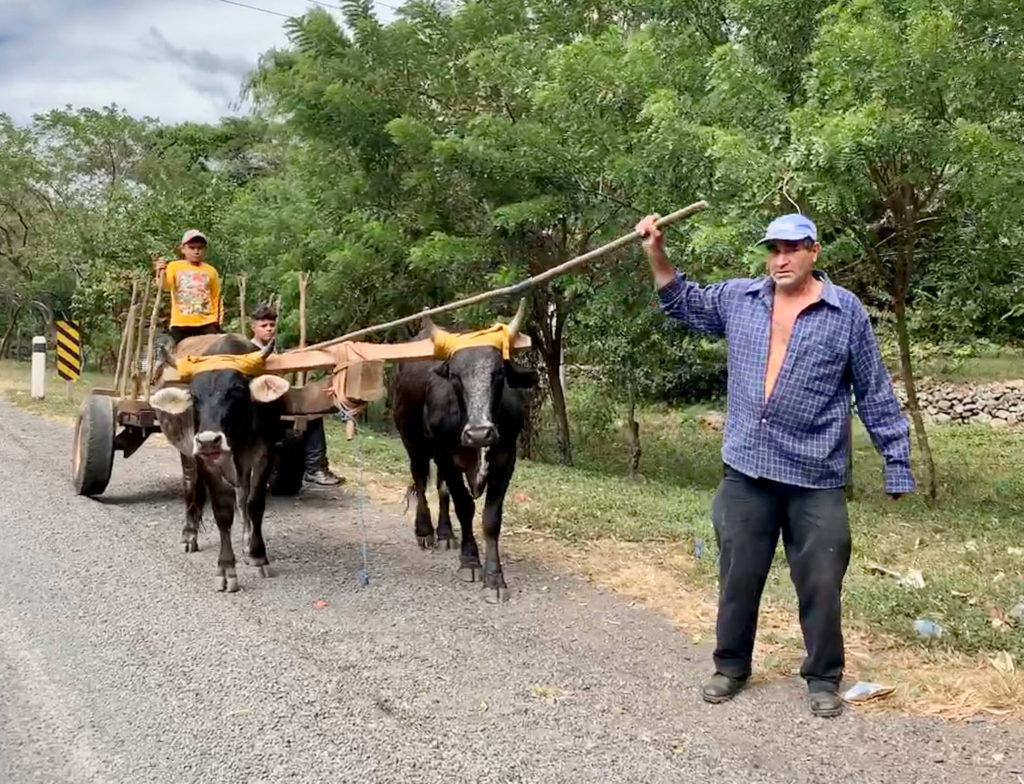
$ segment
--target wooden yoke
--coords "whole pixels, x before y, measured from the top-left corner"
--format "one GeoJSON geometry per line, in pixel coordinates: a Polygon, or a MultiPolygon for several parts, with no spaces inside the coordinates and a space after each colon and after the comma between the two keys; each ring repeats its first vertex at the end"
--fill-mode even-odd
{"type": "MultiPolygon", "coordinates": [[[[302,349],[282,354],[273,354],[266,359],[265,372],[276,374],[322,369],[332,370],[332,376],[328,383],[310,384],[289,390],[286,402],[287,413],[295,415],[332,413],[340,407],[352,414],[358,414],[368,403],[381,399],[385,394],[383,366],[386,361],[434,359],[434,344],[429,338],[402,343],[390,344],[386,343],[346,342],[321,348],[302,349]]],[[[519,333],[512,348],[517,351],[531,348],[530,336],[519,333]]]]}

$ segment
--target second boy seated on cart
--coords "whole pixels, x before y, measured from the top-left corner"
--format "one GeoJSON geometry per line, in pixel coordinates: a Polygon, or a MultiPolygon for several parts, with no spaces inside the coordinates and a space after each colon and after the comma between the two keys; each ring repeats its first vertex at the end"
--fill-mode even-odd
{"type": "MultiPolygon", "coordinates": [[[[326,454],[326,439],[322,417],[314,417],[307,420],[302,436],[302,442],[305,464],[304,481],[309,484],[328,486],[340,484],[343,480],[330,470],[326,454]]],[[[256,347],[263,348],[276,338],[278,313],[274,308],[266,304],[261,304],[253,313],[251,319],[252,342],[256,347]]]]}

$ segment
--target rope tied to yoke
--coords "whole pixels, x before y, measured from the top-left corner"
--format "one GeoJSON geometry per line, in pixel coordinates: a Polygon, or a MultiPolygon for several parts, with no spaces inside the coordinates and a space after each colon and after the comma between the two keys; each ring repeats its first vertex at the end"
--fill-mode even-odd
{"type": "Polygon", "coordinates": [[[332,387],[335,403],[342,415],[342,421],[349,421],[353,423],[358,416],[364,412],[368,404],[366,401],[352,399],[345,395],[346,377],[349,368],[362,362],[372,361],[376,358],[365,356],[353,343],[346,343],[339,346],[345,358],[336,363],[333,370],[335,380],[332,387]]]}

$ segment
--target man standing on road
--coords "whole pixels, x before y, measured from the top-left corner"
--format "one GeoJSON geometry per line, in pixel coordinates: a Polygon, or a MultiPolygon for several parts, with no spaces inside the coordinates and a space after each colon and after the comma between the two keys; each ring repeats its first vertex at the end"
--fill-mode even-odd
{"type": "Polygon", "coordinates": [[[207,242],[205,235],[197,229],[189,229],[183,236],[181,242],[182,259],[169,262],[162,258],[157,259],[154,265],[157,278],[163,277],[164,287],[169,290],[171,299],[170,334],[176,344],[186,337],[221,332],[220,291],[220,281],[218,271],[205,261],[207,242]]]}
{"type": "Polygon", "coordinates": [[[761,595],[781,533],[799,603],[799,615],[807,654],[800,671],[807,684],[812,714],[827,717],[840,715],[843,704],[838,693],[845,663],[841,621],[841,588],[850,558],[851,544],[845,495],[847,431],[851,387],[856,396],[859,415],[884,462],[884,489],[894,499],[916,488],[911,471],[909,431],[881,357],[865,308],[855,295],[831,282],[815,265],[820,252],[815,224],[803,214],[789,214],[772,221],[760,243],[768,246],[767,275],[756,279],[732,279],[704,287],[686,278],[668,262],[654,214],[637,224],[665,313],[696,330],[728,339],[727,417],[723,447],[723,477],[714,500],[712,518],[720,549],[717,645],[714,654],[715,674],[701,687],[704,700],[716,704],[735,697],[749,678],[761,595]]]}
{"type": "MultiPolygon", "coordinates": [[[[306,483],[324,486],[340,485],[344,481],[330,470],[326,453],[326,439],[322,417],[316,417],[308,420],[303,435],[303,445],[305,457],[305,468],[304,479],[306,483]]],[[[252,341],[258,348],[264,348],[275,338],[278,314],[273,307],[263,303],[254,311],[251,318],[252,341]]]]}

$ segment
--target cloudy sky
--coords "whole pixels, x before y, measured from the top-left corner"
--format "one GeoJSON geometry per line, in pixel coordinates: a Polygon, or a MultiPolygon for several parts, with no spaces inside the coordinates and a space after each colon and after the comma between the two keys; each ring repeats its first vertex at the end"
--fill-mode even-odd
{"type": "MultiPolygon", "coordinates": [[[[67,105],[100,107],[114,102],[134,115],[148,115],[169,123],[191,120],[209,121],[246,111],[239,92],[243,76],[266,50],[285,45],[284,16],[298,15],[315,5],[311,0],[234,0],[266,10],[261,12],[220,0],[0,0],[0,110],[20,123],[28,122],[33,114],[67,105]]],[[[384,22],[394,17],[391,8],[378,3],[377,14],[384,22]]],[[[400,0],[390,0],[388,6],[397,6],[400,0]]]]}

